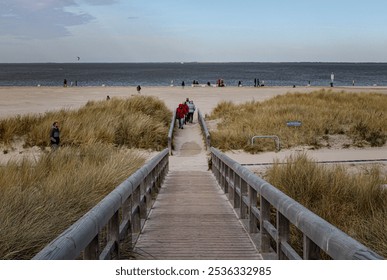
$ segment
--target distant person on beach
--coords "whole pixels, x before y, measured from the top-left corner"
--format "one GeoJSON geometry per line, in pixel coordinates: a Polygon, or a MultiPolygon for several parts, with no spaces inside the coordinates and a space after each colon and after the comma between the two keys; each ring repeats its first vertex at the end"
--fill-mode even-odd
{"type": "Polygon", "coordinates": [[[137,91],[139,94],[141,90],[141,86],[139,84],[137,87],[137,91]]]}
{"type": "Polygon", "coordinates": [[[179,104],[178,108],[176,110],[176,117],[178,121],[179,125],[179,129],[183,129],[185,114],[185,109],[183,105],[184,104],[179,104]]]}
{"type": "Polygon", "coordinates": [[[110,100],[110,96],[108,95],[107,94],[106,100],[110,100]]]}
{"type": "Polygon", "coordinates": [[[185,84],[185,83],[186,82],[182,81],[181,85],[184,90],[185,84]]]}
{"type": "Polygon", "coordinates": [[[242,82],[240,80],[238,83],[238,87],[242,87],[242,82]]]}
{"type": "Polygon", "coordinates": [[[67,79],[64,79],[63,86],[66,87],[67,87],[67,79]]]}
{"type": "Polygon", "coordinates": [[[60,142],[60,134],[59,125],[58,121],[55,121],[52,126],[51,130],[50,131],[50,141],[52,149],[52,150],[56,150],[59,146],[60,142]]]}

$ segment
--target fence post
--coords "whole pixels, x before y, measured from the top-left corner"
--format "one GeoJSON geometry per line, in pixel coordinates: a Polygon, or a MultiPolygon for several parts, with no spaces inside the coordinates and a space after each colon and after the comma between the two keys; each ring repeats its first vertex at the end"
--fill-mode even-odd
{"type": "Polygon", "coordinates": [[[288,258],[286,256],[283,252],[281,248],[281,243],[284,242],[288,242],[289,240],[290,230],[289,225],[290,227],[289,220],[283,215],[278,210],[277,212],[277,231],[278,233],[276,242],[277,248],[277,256],[279,260],[283,260],[288,258]]]}
{"type": "Polygon", "coordinates": [[[84,249],[83,258],[85,260],[97,260],[99,255],[99,235],[97,234],[88,246],[84,249]]]}
{"type": "Polygon", "coordinates": [[[119,259],[120,254],[119,245],[119,224],[120,226],[119,219],[119,215],[118,211],[116,211],[110,220],[108,224],[108,231],[107,240],[115,243],[114,250],[112,253],[119,259]]]}
{"type": "Polygon", "coordinates": [[[261,194],[260,196],[260,212],[261,216],[260,225],[260,238],[261,236],[260,249],[261,253],[266,253],[270,252],[270,236],[266,229],[264,227],[264,222],[266,221],[270,222],[270,204],[261,194]]]}
{"type": "Polygon", "coordinates": [[[320,248],[309,238],[304,234],[303,237],[303,259],[306,260],[316,260],[320,259],[320,248]]]}
{"type": "Polygon", "coordinates": [[[257,206],[257,192],[253,187],[249,186],[248,185],[249,199],[250,203],[249,208],[249,232],[252,233],[256,233],[258,230],[258,221],[253,212],[252,208],[257,206]]]}

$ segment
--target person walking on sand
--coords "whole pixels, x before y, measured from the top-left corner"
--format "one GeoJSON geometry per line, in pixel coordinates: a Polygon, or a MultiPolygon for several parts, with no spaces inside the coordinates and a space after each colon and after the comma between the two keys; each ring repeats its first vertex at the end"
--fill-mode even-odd
{"type": "Polygon", "coordinates": [[[141,87],[139,84],[137,87],[137,91],[140,95],[141,87]]]}
{"type": "Polygon", "coordinates": [[[58,121],[55,121],[52,126],[51,130],[50,131],[50,141],[52,149],[52,150],[56,150],[59,146],[60,142],[60,134],[59,125],[58,121]]]}

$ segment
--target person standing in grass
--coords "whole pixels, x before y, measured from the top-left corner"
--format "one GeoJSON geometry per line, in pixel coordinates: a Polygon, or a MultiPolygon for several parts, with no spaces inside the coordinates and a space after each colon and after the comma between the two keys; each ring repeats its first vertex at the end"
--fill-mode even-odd
{"type": "Polygon", "coordinates": [[[51,130],[50,131],[50,141],[52,149],[55,150],[59,147],[60,141],[60,137],[59,122],[57,121],[55,121],[52,126],[51,130]]]}

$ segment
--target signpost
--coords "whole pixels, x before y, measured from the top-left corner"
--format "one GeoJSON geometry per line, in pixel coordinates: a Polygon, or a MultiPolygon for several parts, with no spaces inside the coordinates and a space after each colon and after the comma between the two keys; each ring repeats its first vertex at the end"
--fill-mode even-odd
{"type": "Polygon", "coordinates": [[[302,125],[303,124],[299,121],[288,121],[287,124],[288,127],[298,127],[302,125]]]}

